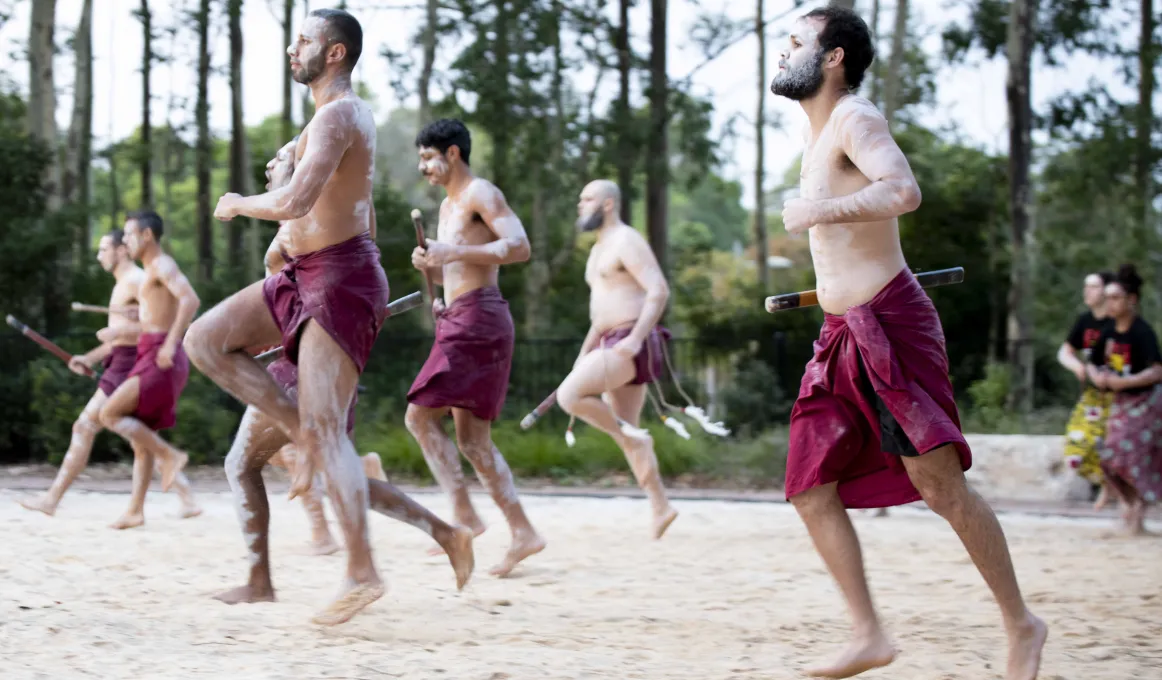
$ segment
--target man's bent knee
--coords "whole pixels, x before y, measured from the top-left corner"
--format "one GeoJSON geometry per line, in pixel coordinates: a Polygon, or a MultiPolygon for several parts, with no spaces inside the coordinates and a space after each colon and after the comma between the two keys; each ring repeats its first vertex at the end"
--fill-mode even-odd
{"type": "Polygon", "coordinates": [[[569,389],[561,389],[559,388],[557,392],[557,402],[559,407],[565,412],[570,415],[575,415],[575,407],[582,397],[575,390],[569,389]]]}
{"type": "Polygon", "coordinates": [[[837,483],[831,483],[811,488],[791,497],[789,501],[800,515],[810,515],[825,511],[836,506],[843,508],[838,497],[837,483]]]}
{"type": "Polygon", "coordinates": [[[189,327],[182,342],[184,349],[190,361],[200,371],[204,372],[212,359],[212,344],[210,340],[213,333],[212,318],[208,321],[208,315],[194,321],[189,327]]]}
{"type": "Polygon", "coordinates": [[[426,410],[413,404],[409,404],[405,412],[405,427],[413,437],[418,438],[422,435],[432,419],[426,410]]]}
{"type": "Polygon", "coordinates": [[[90,414],[84,413],[74,423],[72,429],[73,434],[79,436],[89,438],[93,438],[99,433],[102,428],[101,424],[97,419],[99,416],[99,411],[95,416],[90,414]]]}

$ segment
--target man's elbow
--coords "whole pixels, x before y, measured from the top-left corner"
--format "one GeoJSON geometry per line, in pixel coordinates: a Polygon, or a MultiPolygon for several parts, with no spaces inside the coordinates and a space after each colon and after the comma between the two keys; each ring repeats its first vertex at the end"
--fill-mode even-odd
{"type": "Polygon", "coordinates": [[[922,201],[922,197],[920,189],[918,185],[915,181],[909,181],[900,188],[899,195],[901,214],[910,213],[918,209],[922,201]]]}
{"type": "Polygon", "coordinates": [[[195,313],[200,307],[200,299],[194,291],[191,290],[183,296],[183,305],[189,310],[191,314],[195,313]]]}
{"type": "Polygon", "coordinates": [[[531,256],[531,247],[527,238],[520,238],[512,240],[509,251],[509,258],[511,262],[525,262],[529,260],[531,256]]]}
{"type": "Polygon", "coordinates": [[[652,286],[647,296],[653,301],[663,306],[668,303],[670,292],[669,284],[663,280],[652,286]]]}
{"type": "Polygon", "coordinates": [[[306,192],[295,192],[287,195],[283,202],[283,208],[280,212],[286,215],[286,219],[298,219],[307,215],[312,209],[317,198],[314,194],[306,192]]]}

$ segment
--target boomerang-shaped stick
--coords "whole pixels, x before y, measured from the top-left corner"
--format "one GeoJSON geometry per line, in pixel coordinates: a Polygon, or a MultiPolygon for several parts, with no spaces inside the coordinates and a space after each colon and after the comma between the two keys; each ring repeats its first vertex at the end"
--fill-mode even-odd
{"type": "MultiPolygon", "coordinates": [[[[809,290],[795,293],[791,293],[767,297],[765,301],[765,310],[771,313],[818,305],[817,290],[809,290]]],[[[961,283],[964,279],[964,267],[957,267],[947,269],[925,272],[914,275],[921,287],[926,288],[961,283]]]]}
{"type": "MultiPolygon", "coordinates": [[[[419,247],[426,250],[427,246],[427,240],[425,234],[421,211],[418,209],[411,210],[411,216],[416,233],[417,243],[419,247]]],[[[428,302],[430,306],[434,304],[434,286],[429,273],[426,268],[422,272],[425,282],[428,295],[428,302]]],[[[433,306],[432,311],[433,318],[435,318],[435,310],[433,306]]]]}
{"type": "MultiPolygon", "coordinates": [[[[420,306],[424,303],[421,292],[417,291],[393,301],[386,306],[389,318],[420,306]]],[[[259,360],[272,359],[282,355],[284,349],[281,345],[255,356],[259,360]]]]}
{"type": "MultiPolygon", "coordinates": [[[[6,323],[42,347],[67,364],[71,361],[72,355],[21,322],[11,315],[6,315],[6,323]]],[[[90,378],[96,378],[97,374],[86,365],[83,372],[90,378]]]]}

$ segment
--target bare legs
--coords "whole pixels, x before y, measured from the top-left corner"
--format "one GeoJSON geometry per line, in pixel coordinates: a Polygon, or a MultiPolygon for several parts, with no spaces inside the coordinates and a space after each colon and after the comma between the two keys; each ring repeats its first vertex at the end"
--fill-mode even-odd
{"type": "Polygon", "coordinates": [[[20,504],[27,509],[39,511],[50,516],[54,514],[63,495],[87,465],[95,437],[102,428],[98,420],[100,411],[106,400],[106,395],[98,389],[91,398],[73,425],[70,444],[59,471],[48,491],[37,500],[20,500],[20,504]]]}
{"type": "Polygon", "coordinates": [[[156,457],[161,474],[163,492],[177,483],[183,503],[185,517],[201,513],[194,504],[188,481],[181,471],[189,458],[186,454],[172,447],[155,432],[132,416],[138,406],[140,391],[139,378],[132,377],[119,386],[100,409],[99,420],[103,426],[117,433],[129,442],[134,452],[133,486],[129,508],[123,516],[112,524],[112,528],[121,529],[136,527],[144,523],[143,507],[156,457]]]}
{"type": "Polygon", "coordinates": [[[646,385],[629,385],[635,374],[635,367],[631,360],[609,349],[596,349],[582,357],[557,390],[558,403],[562,409],[612,437],[625,454],[639,486],[647,494],[652,508],[654,538],[660,538],[678,515],[667,499],[661,480],[651,437],[626,434],[621,428],[619,420],[637,428],[646,395],[646,385]],[[602,401],[599,395],[608,391],[612,406],[602,401]]]}
{"type": "MultiPolygon", "coordinates": [[[[505,576],[521,561],[543,550],[546,544],[531,525],[517,495],[511,473],[502,455],[491,441],[491,424],[462,409],[450,409],[453,416],[459,450],[468,459],[485,488],[504,515],[512,533],[512,543],[503,561],[489,571],[492,575],[505,576]]],[[[452,500],[456,522],[478,535],[486,528],[472,505],[462,472],[457,448],[444,432],[440,420],[448,414],[449,409],[435,409],[409,404],[405,419],[408,429],[420,445],[433,476],[452,500]]]]}
{"type": "MultiPolygon", "coordinates": [[[[947,520],[959,537],[1000,606],[1009,642],[1009,657],[1005,680],[1035,680],[1040,663],[1041,651],[1047,637],[1047,626],[1027,609],[1020,592],[1003,531],[990,507],[966,484],[955,448],[947,446],[922,456],[903,459],[909,476],[931,509],[947,520]]],[[[833,484],[814,488],[791,499],[808,529],[817,550],[840,587],[853,618],[854,640],[834,664],[809,671],[813,677],[844,678],[890,663],[895,653],[876,615],[867,586],[858,539],[833,484]]]]}

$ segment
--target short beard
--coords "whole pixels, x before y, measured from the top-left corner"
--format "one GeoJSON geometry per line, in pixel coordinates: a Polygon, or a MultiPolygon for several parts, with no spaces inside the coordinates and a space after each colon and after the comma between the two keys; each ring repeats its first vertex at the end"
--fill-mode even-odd
{"type": "Polygon", "coordinates": [[[824,51],[821,46],[814,56],[800,66],[793,70],[789,68],[773,80],[771,84],[771,93],[796,101],[801,101],[815,95],[821,88],[824,82],[822,67],[824,56],[824,51]]]}
{"type": "Polygon", "coordinates": [[[323,53],[321,53],[306,61],[301,63],[301,69],[296,73],[292,74],[293,79],[300,84],[309,85],[314,81],[321,76],[325,67],[325,59],[323,53]]]}
{"type": "Polygon", "coordinates": [[[603,212],[599,210],[595,211],[587,215],[580,216],[575,223],[576,227],[582,232],[590,232],[598,229],[604,224],[604,216],[603,212]]]}

